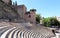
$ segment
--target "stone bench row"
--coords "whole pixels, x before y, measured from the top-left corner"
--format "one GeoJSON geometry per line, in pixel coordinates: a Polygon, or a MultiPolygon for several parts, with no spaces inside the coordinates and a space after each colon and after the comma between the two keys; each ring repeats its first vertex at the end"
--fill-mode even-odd
{"type": "Polygon", "coordinates": [[[3,26],[5,27],[0,27],[1,28],[0,31],[0,38],[47,38],[47,37],[49,33],[49,32],[44,31],[40,30],[40,32],[38,31],[30,30],[18,28],[10,26],[5,26],[7,27],[3,26]],[[42,34],[42,32],[43,32],[43,33],[42,34]]]}

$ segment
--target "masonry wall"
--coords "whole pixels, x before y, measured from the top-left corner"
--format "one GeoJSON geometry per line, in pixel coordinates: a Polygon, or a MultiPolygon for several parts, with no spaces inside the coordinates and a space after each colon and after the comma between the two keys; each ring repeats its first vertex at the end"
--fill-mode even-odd
{"type": "MultiPolygon", "coordinates": [[[[1,2],[0,5],[1,5],[1,7],[2,7],[4,12],[6,12],[5,14],[3,13],[5,16],[7,16],[7,18],[9,18],[13,20],[19,18],[19,21],[21,18],[32,23],[35,23],[36,21],[35,17],[37,16],[35,15],[35,11],[29,11],[30,12],[30,14],[25,14],[27,12],[27,9],[25,5],[18,5],[18,6],[13,6],[12,4],[11,7],[9,5],[8,6],[6,4],[9,4],[11,0],[1,0],[4,1],[6,4],[5,4],[1,2]],[[4,6],[6,6],[4,7],[4,6]],[[14,10],[15,9],[15,10],[14,10]],[[7,12],[8,12],[8,13],[7,12]],[[12,18],[13,18],[13,19],[12,18]]],[[[1,18],[2,13],[0,13],[1,15],[0,15],[0,18],[1,18]]]]}
{"type": "Polygon", "coordinates": [[[10,0],[1,0],[7,4],[10,3],[10,0]]]}
{"type": "Polygon", "coordinates": [[[20,16],[20,17],[24,19],[24,15],[26,11],[26,7],[23,5],[19,5],[21,6],[17,6],[17,11],[20,16]]]}
{"type": "Polygon", "coordinates": [[[36,23],[36,16],[35,11],[30,11],[30,14],[25,14],[25,20],[31,22],[32,23],[36,23]]]}
{"type": "Polygon", "coordinates": [[[31,15],[30,21],[34,23],[36,23],[36,16],[35,11],[30,11],[31,15]]]}
{"type": "Polygon", "coordinates": [[[13,20],[18,18],[18,12],[17,14],[16,9],[15,11],[13,7],[12,9],[9,5],[7,5],[4,3],[0,1],[0,19],[12,19],[10,20],[15,21],[13,20]]]}

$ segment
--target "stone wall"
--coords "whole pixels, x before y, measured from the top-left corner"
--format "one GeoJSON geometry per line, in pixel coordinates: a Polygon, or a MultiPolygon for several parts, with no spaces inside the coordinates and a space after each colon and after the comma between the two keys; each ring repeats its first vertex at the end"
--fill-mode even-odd
{"type": "Polygon", "coordinates": [[[1,0],[7,4],[9,4],[11,0],[1,0]]]}
{"type": "Polygon", "coordinates": [[[26,7],[23,5],[18,5],[17,7],[17,11],[20,16],[20,17],[24,19],[24,15],[26,11],[26,7]]]}
{"type": "Polygon", "coordinates": [[[4,18],[8,19],[6,18],[10,19],[14,19],[18,18],[19,15],[18,14],[16,10],[13,10],[15,9],[6,4],[2,1],[0,1],[0,18],[4,18]]]}
{"type": "Polygon", "coordinates": [[[16,21],[19,21],[21,19],[27,21],[27,22],[35,23],[36,22],[36,18],[35,17],[36,17],[36,14],[35,14],[36,10],[35,9],[32,9],[29,11],[30,12],[30,14],[26,14],[27,11],[27,9],[25,5],[17,5],[17,6],[13,6],[13,5],[7,5],[7,3],[9,4],[11,0],[3,0],[3,1],[0,1],[0,18],[5,18],[5,19],[7,18],[13,21],[17,20],[16,21]],[[4,2],[3,2],[4,1],[4,2]]]}
{"type": "Polygon", "coordinates": [[[35,9],[32,9],[29,11],[30,13],[27,12],[27,9],[25,5],[19,5],[14,8],[17,9],[17,13],[19,14],[20,18],[21,20],[21,18],[28,22],[35,23],[36,21],[36,13],[35,15],[36,11],[35,9]],[[26,13],[27,13],[27,14],[26,15],[26,13]]]}
{"type": "Polygon", "coordinates": [[[25,20],[31,22],[32,23],[36,23],[36,16],[35,12],[37,11],[31,11],[34,9],[31,10],[25,14],[25,20]]]}

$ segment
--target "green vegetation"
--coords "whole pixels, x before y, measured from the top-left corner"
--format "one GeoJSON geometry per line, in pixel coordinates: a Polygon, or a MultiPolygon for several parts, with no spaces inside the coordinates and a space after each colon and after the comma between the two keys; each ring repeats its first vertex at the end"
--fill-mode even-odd
{"type": "Polygon", "coordinates": [[[42,20],[43,24],[44,26],[49,27],[53,27],[51,26],[58,27],[56,26],[60,27],[60,22],[55,18],[57,17],[52,17],[44,18],[42,19],[41,16],[42,15],[36,14],[36,23],[40,23],[40,20],[42,20]]]}
{"type": "Polygon", "coordinates": [[[59,23],[57,19],[56,18],[52,18],[50,19],[51,25],[57,26],[59,23]]]}
{"type": "Polygon", "coordinates": [[[51,26],[56,26],[60,27],[60,22],[54,17],[47,17],[49,18],[44,18],[43,21],[43,25],[48,27],[51,26]]]}
{"type": "Polygon", "coordinates": [[[40,23],[41,16],[38,14],[36,14],[36,22],[40,23]]]}
{"type": "Polygon", "coordinates": [[[44,18],[43,21],[43,25],[46,26],[50,26],[50,18],[44,18]]]}

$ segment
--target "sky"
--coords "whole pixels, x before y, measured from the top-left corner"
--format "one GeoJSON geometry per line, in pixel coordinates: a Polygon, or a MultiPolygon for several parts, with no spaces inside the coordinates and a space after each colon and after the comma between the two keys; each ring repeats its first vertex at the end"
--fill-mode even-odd
{"type": "Polygon", "coordinates": [[[59,17],[60,15],[60,0],[12,0],[13,2],[17,1],[17,4],[20,5],[24,4],[27,8],[27,12],[28,11],[31,9],[36,9],[37,11],[36,12],[37,14],[41,14],[42,17],[50,17],[55,16],[59,17]]]}

